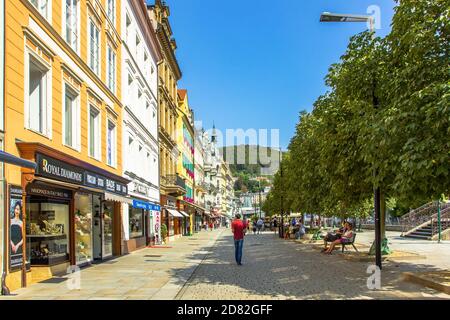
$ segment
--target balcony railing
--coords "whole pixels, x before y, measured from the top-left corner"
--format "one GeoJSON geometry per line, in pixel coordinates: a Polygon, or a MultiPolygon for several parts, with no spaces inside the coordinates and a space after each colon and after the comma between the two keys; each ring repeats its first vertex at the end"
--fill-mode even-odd
{"type": "Polygon", "coordinates": [[[178,186],[184,189],[186,189],[186,184],[184,180],[177,174],[173,175],[167,175],[166,178],[169,185],[173,185],[178,186]]]}

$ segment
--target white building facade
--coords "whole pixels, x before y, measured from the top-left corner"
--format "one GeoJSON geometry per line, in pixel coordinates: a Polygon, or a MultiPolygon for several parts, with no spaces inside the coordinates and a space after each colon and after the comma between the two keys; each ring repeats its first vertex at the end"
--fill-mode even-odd
{"type": "Polygon", "coordinates": [[[195,151],[194,155],[195,175],[195,192],[194,197],[196,209],[194,229],[197,232],[201,230],[201,227],[204,220],[204,216],[206,209],[206,195],[208,191],[208,187],[205,181],[205,150],[203,142],[204,129],[195,128],[195,139],[194,143],[195,151]]]}
{"type": "Polygon", "coordinates": [[[128,187],[131,200],[129,204],[124,204],[122,209],[123,233],[122,251],[126,253],[159,240],[160,212],[159,201],[160,197],[159,180],[158,107],[158,70],[157,65],[161,58],[161,52],[148,16],[146,7],[142,0],[121,0],[122,70],[121,79],[122,85],[123,121],[122,141],[124,177],[132,181],[128,187]]]}

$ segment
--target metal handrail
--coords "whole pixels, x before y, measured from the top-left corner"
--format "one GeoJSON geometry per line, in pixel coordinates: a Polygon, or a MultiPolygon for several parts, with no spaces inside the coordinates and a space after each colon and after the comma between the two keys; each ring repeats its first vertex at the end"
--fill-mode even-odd
{"type": "MultiPolygon", "coordinates": [[[[419,227],[427,223],[431,223],[437,218],[438,204],[436,200],[435,202],[431,202],[421,207],[411,211],[407,214],[400,218],[400,222],[402,227],[402,235],[413,231],[419,227]]],[[[441,208],[441,212],[450,208],[450,202],[445,203],[440,203],[441,208]]]]}

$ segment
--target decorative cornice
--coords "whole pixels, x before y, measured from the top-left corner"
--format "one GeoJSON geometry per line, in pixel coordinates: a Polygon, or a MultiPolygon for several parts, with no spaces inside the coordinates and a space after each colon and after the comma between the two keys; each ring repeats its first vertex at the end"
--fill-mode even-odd
{"type": "Polygon", "coordinates": [[[27,27],[22,27],[24,35],[28,38],[37,46],[42,49],[45,53],[47,55],[52,59],[56,56],[56,53],[47,46],[32,30],[27,27]]]}
{"type": "Polygon", "coordinates": [[[164,58],[168,60],[169,64],[176,77],[177,81],[181,79],[182,75],[182,73],[176,57],[171,45],[170,40],[161,24],[159,24],[157,29],[157,33],[159,41],[162,47],[164,55],[164,58]]]}

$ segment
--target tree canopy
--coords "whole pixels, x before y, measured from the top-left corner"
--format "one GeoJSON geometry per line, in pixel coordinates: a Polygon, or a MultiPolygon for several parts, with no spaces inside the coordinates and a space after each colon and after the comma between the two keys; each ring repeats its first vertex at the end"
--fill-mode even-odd
{"type": "Polygon", "coordinates": [[[325,80],[330,90],[317,99],[311,112],[301,112],[294,136],[291,140],[288,155],[282,160],[283,178],[279,171],[275,176],[273,188],[266,201],[264,211],[274,214],[282,211],[281,195],[283,199],[284,212],[300,212],[334,216],[366,216],[371,209],[371,199],[374,187],[380,187],[387,198],[391,199],[401,208],[415,207],[450,193],[450,43],[450,0],[428,0],[420,1],[404,0],[397,3],[390,34],[382,39],[367,31],[351,37],[347,50],[338,63],[331,66],[325,80]]]}

